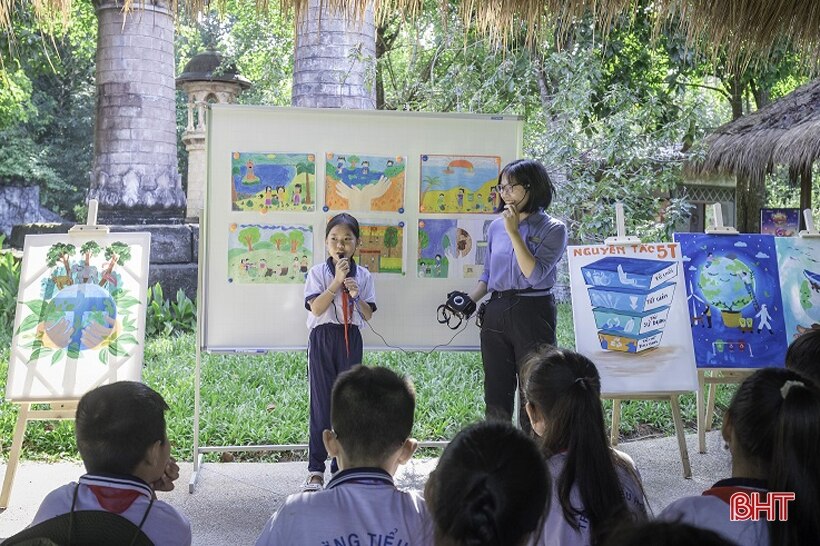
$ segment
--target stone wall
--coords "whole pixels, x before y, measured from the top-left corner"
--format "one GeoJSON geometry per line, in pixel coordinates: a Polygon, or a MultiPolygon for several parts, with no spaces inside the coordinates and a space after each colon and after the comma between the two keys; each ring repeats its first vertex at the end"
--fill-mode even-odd
{"type": "Polygon", "coordinates": [[[56,214],[40,206],[39,186],[20,187],[12,186],[0,187],[0,231],[8,238],[11,234],[13,226],[20,224],[43,222],[57,222],[63,220],[56,214]]]}

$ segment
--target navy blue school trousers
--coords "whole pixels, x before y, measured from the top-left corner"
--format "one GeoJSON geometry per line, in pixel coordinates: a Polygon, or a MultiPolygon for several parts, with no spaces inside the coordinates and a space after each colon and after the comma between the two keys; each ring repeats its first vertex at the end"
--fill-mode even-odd
{"type": "MultiPolygon", "coordinates": [[[[308,470],[312,472],[324,472],[327,453],[322,437],[323,430],[332,428],[330,417],[332,387],[339,374],[362,362],[363,346],[360,330],[356,325],[348,325],[349,354],[345,342],[344,325],[327,323],[317,326],[310,331],[308,353],[309,389],[310,395],[309,442],[309,461],[308,470]]],[[[335,472],[338,468],[334,458],[330,471],[335,472]]]]}

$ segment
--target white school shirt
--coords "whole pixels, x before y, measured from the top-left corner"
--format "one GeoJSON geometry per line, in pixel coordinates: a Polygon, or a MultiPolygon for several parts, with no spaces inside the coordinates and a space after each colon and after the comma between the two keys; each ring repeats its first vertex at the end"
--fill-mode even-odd
{"type": "Polygon", "coordinates": [[[733,492],[758,492],[764,494],[769,492],[762,481],[739,478],[731,478],[718,481],[700,496],[686,497],[677,500],[665,508],[658,517],[662,520],[685,523],[700,528],[714,531],[731,542],[740,546],[769,546],[769,530],[768,523],[763,517],[759,520],[730,521],[729,498],[733,492]]]}
{"type": "Polygon", "coordinates": [[[346,546],[367,546],[373,544],[396,546],[424,546],[433,544],[433,524],[423,499],[416,493],[397,489],[391,476],[385,470],[374,468],[356,468],[339,472],[322,491],[299,493],[289,496],[283,505],[269,520],[257,541],[255,546],[322,546],[342,544],[346,546]]]}
{"type": "MultiPolygon", "coordinates": [[[[153,496],[153,489],[147,484],[136,477],[92,474],[87,474],[79,478],[79,487],[75,511],[88,510],[106,511],[118,514],[139,526],[153,496]]],[[[155,500],[141,529],[153,543],[159,546],[190,546],[192,541],[191,523],[172,506],[160,500],[155,500]]],[[[40,506],[31,525],[37,524],[60,515],[70,512],[77,483],[73,482],[58,488],[47,495],[40,506]]]]}
{"type": "MultiPolygon", "coordinates": [[[[328,289],[334,279],[335,267],[331,257],[323,263],[314,265],[309,271],[306,279],[304,291],[305,306],[308,311],[307,327],[311,330],[317,326],[328,323],[337,324],[343,324],[343,304],[342,297],[350,297],[342,288],[338,290],[331,304],[320,316],[315,316],[310,310],[310,301],[328,289]]],[[[375,288],[371,274],[366,268],[357,264],[351,259],[351,276],[356,279],[359,287],[359,299],[369,303],[374,312],[376,309],[375,288]]],[[[362,328],[364,324],[358,305],[354,302],[349,301],[352,306],[352,317],[349,323],[362,328]]]]}
{"type": "MultiPolygon", "coordinates": [[[[550,506],[540,537],[537,537],[537,542],[530,542],[531,546],[589,546],[591,542],[590,525],[583,512],[575,517],[579,527],[577,531],[565,520],[562,507],[558,495],[558,480],[566,463],[567,453],[558,453],[548,459],[547,464],[551,476],[552,490],[550,506]]],[[[632,474],[622,467],[616,467],[616,472],[621,483],[622,490],[628,509],[634,513],[643,515],[646,511],[641,484],[636,482],[632,474]]],[[[572,506],[581,509],[583,505],[577,486],[573,485],[570,494],[570,501],[572,506]]],[[[639,480],[640,476],[632,459],[625,453],[615,450],[616,454],[630,465],[639,480]]]]}

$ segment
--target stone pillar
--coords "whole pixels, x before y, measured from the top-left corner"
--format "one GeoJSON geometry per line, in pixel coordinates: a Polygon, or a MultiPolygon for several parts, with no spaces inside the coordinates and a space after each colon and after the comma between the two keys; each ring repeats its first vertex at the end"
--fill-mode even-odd
{"type": "Polygon", "coordinates": [[[96,59],[96,77],[97,99],[94,147],[94,159],[89,196],[99,200],[99,222],[113,224],[137,224],[182,221],[185,198],[178,171],[175,90],[174,21],[169,0],[146,0],[134,4],[134,10],[124,16],[117,0],[94,0],[98,21],[98,37],[96,59]]]}
{"type": "Polygon", "coordinates": [[[241,89],[240,84],[210,81],[188,81],[179,85],[188,96],[189,100],[187,106],[188,111],[186,128],[182,138],[188,152],[187,195],[187,203],[186,216],[189,222],[198,220],[205,205],[204,200],[207,161],[206,152],[206,111],[209,103],[233,103],[241,89]]]}
{"type": "Polygon", "coordinates": [[[297,22],[292,95],[292,105],[300,107],[318,107],[364,109],[375,109],[375,67],[376,55],[374,18],[372,4],[368,6],[363,21],[359,21],[355,16],[321,7],[322,0],[308,0],[307,6],[297,22]]]}

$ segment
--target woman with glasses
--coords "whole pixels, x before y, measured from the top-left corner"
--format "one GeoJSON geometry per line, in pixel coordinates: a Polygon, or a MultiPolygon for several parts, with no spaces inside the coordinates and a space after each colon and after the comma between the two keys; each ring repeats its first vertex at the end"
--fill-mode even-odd
{"type": "MultiPolygon", "coordinates": [[[[500,174],[495,190],[501,198],[496,210],[500,215],[488,228],[488,248],[482,276],[469,296],[476,303],[489,293],[489,300],[482,305],[481,350],[485,377],[484,382],[485,414],[488,419],[495,418],[509,421],[513,415],[514,394],[519,381],[520,367],[526,355],[535,348],[547,344],[554,345],[557,313],[552,289],[556,279],[556,265],[563,254],[567,243],[567,230],[563,223],[545,212],[553,200],[555,189],[544,166],[535,160],[516,160],[505,166],[500,174]]],[[[525,430],[530,429],[526,413],[521,411],[519,417],[525,430]]]]}

